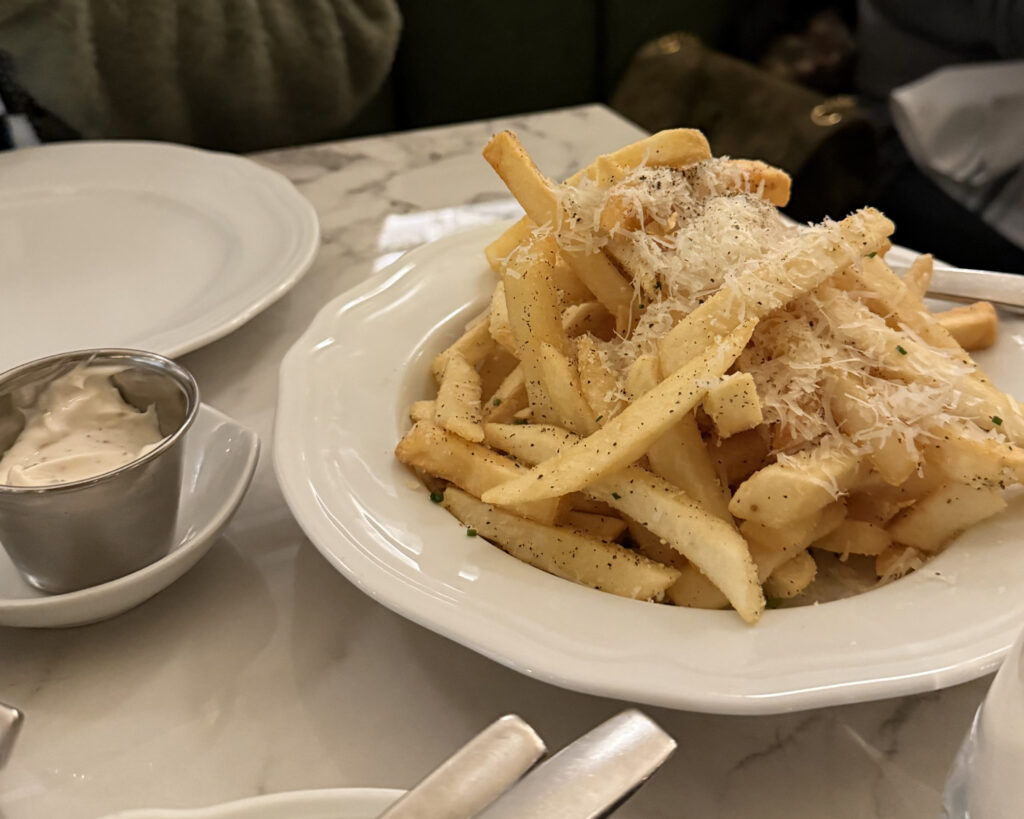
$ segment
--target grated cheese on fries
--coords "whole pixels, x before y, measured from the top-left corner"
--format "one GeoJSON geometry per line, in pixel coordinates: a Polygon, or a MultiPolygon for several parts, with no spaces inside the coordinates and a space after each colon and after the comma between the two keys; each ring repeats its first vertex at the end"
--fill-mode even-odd
{"type": "Polygon", "coordinates": [[[1002,509],[1001,490],[1024,479],[1024,414],[1016,401],[995,388],[954,338],[993,340],[995,331],[992,309],[967,310],[940,322],[920,301],[932,260],[922,256],[905,285],[884,263],[893,224],[869,207],[838,221],[795,226],[777,211],[789,198],[789,176],[758,161],[712,157],[700,133],[683,129],[660,133],[601,158],[561,185],[546,179],[510,131],[492,137],[483,153],[528,214],[485,251],[499,279],[491,306],[432,366],[442,400],[416,403],[414,431],[398,446],[398,457],[412,467],[462,487],[446,509],[517,557],[573,581],[640,599],[711,608],[731,606],[750,624],[759,620],[769,596],[811,600],[817,571],[857,554],[875,565],[875,582],[887,582],[919,567],[960,532],[959,519],[973,523],[1002,509]],[[502,470],[480,473],[479,451],[510,459],[502,470]],[[443,454],[430,441],[449,441],[443,454]],[[451,436],[473,443],[455,448],[451,436]]]}

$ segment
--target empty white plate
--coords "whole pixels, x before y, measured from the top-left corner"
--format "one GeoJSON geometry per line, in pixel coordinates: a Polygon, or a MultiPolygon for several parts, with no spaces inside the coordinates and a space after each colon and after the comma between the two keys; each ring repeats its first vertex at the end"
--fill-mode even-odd
{"type": "Polygon", "coordinates": [[[0,351],[0,371],[52,353],[95,347],[127,347],[176,356],[213,341],[241,325],[284,294],[310,266],[319,244],[319,224],[312,206],[283,176],[244,158],[164,143],[128,142],[78,142],[0,153],[0,326],[4,326],[4,343],[0,351]]]}
{"type": "Polygon", "coordinates": [[[133,573],[109,582],[74,592],[50,595],[35,589],[23,580],[5,552],[0,548],[0,626],[55,627],[82,625],[111,617],[144,602],[184,574],[209,550],[241,501],[249,485],[258,460],[259,442],[257,435],[211,407],[203,404],[187,437],[183,459],[183,477],[176,540],[167,556],[133,573]]]}

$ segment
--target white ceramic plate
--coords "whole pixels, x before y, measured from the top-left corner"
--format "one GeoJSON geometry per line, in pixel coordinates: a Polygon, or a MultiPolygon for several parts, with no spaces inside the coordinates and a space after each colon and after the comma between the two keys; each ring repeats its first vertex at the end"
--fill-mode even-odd
{"type": "Polygon", "coordinates": [[[57,627],[81,625],[112,617],[142,603],[183,575],[209,550],[243,498],[251,480],[258,459],[259,443],[257,435],[211,407],[202,405],[194,423],[187,435],[182,467],[183,481],[175,543],[166,557],[133,573],[109,582],[74,592],[49,595],[34,588],[23,580],[5,552],[0,547],[0,626],[57,627]]]}
{"type": "MultiPolygon", "coordinates": [[[[849,599],[808,607],[767,611],[759,625],[748,627],[732,612],[683,609],[631,601],[577,586],[522,564],[479,538],[471,538],[392,457],[394,445],[408,426],[406,407],[430,391],[429,361],[487,304],[494,281],[481,252],[501,226],[459,234],[413,251],[369,281],[327,305],[283,360],[274,451],[276,470],[287,501],[311,540],[336,567],[368,594],[403,615],[526,674],[576,690],[650,704],[717,713],[770,713],[887,697],[942,688],[995,670],[1024,619],[1024,498],[1015,499],[1008,512],[975,528],[922,570],[892,584],[849,599]]],[[[1024,395],[1024,319],[1005,315],[998,346],[978,357],[999,385],[1024,395]]]]}
{"type": "Polygon", "coordinates": [[[250,798],[207,808],[180,810],[154,809],[122,812],[106,817],[106,819],[374,819],[402,795],[405,791],[387,789],[350,788],[288,792],[250,798]]]}
{"type": "Polygon", "coordinates": [[[311,264],[319,244],[319,227],[314,209],[283,176],[244,158],[168,144],[135,142],[84,142],[56,144],[0,153],[0,324],[4,329],[0,371],[49,354],[91,347],[127,347],[177,356],[223,336],[257,314],[291,288],[311,264]]]}

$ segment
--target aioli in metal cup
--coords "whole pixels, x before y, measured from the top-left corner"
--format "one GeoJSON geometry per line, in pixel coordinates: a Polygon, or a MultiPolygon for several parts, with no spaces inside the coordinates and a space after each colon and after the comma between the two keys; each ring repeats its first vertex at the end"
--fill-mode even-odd
{"type": "Polygon", "coordinates": [[[56,355],[20,366],[0,375],[0,456],[10,448],[25,427],[25,414],[21,408],[30,405],[51,382],[79,367],[120,367],[110,380],[126,403],[143,413],[153,406],[162,438],[151,450],[123,466],[88,478],[43,486],[17,486],[0,482],[0,542],[27,583],[50,593],[70,592],[109,581],[140,569],[166,555],[173,543],[181,485],[181,466],[184,438],[200,406],[198,387],[190,373],[175,362],[156,354],[122,349],[95,349],[56,355]]]}

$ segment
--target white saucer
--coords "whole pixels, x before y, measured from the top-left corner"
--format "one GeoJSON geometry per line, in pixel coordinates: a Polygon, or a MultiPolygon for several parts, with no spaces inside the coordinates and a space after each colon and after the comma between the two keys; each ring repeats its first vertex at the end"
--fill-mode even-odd
{"type": "Polygon", "coordinates": [[[346,788],[287,792],[260,796],[204,808],[190,809],[163,809],[133,810],[110,815],[105,819],[374,819],[405,792],[400,790],[372,788],[346,788]]]}
{"type": "Polygon", "coordinates": [[[96,347],[118,347],[149,350],[174,357],[213,341],[240,326],[287,292],[308,269],[319,247],[319,223],[313,207],[285,177],[246,158],[158,142],[81,142],[57,143],[0,153],[0,322],[5,331],[0,356],[0,371],[55,352],[96,347]]]}
{"type": "Polygon", "coordinates": [[[184,574],[209,550],[243,498],[255,470],[259,449],[258,436],[213,408],[202,404],[186,440],[183,462],[183,476],[176,542],[167,556],[148,566],[122,578],[75,592],[48,595],[28,585],[21,577],[4,551],[0,548],[0,626],[41,627],[61,627],[87,624],[117,615],[147,600],[184,574]]]}

